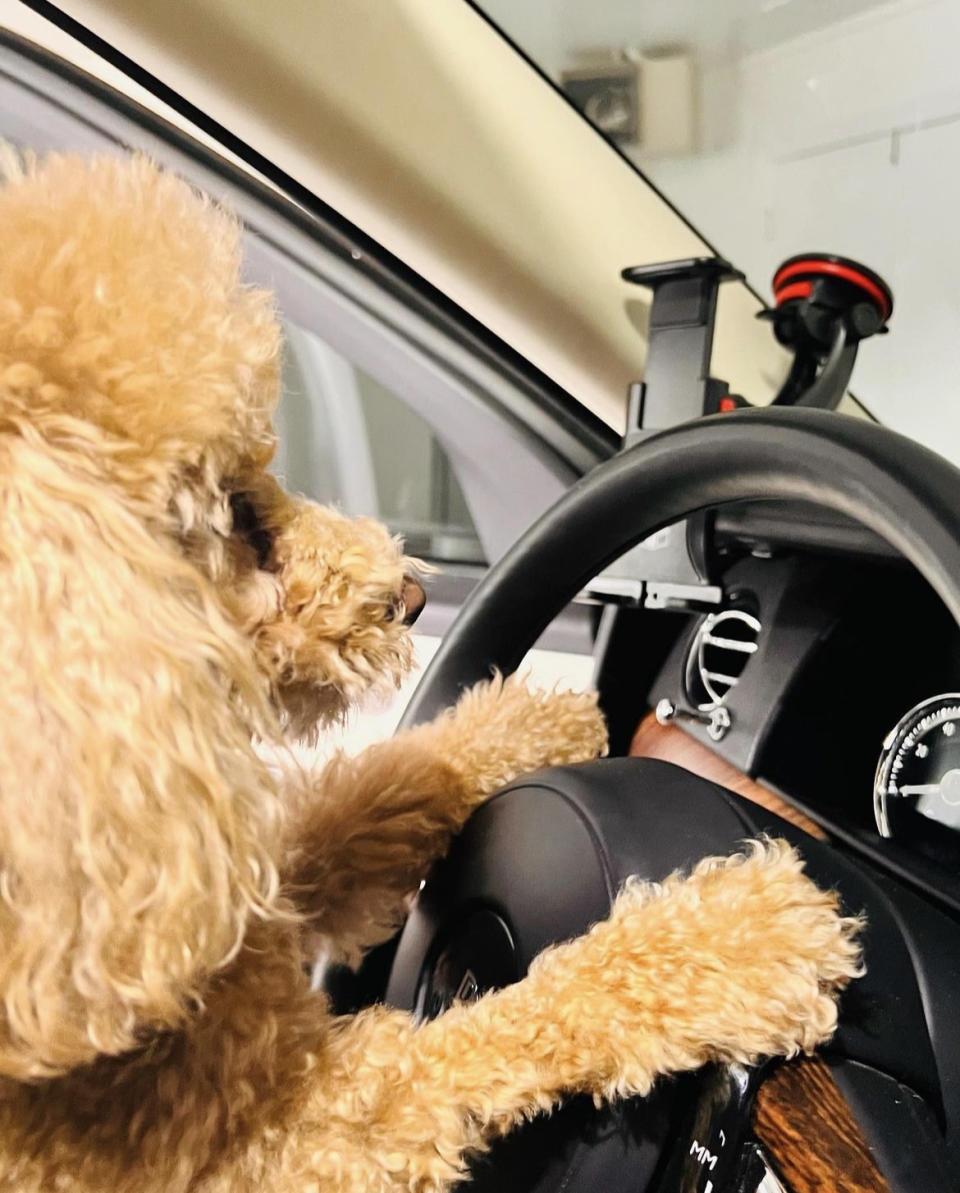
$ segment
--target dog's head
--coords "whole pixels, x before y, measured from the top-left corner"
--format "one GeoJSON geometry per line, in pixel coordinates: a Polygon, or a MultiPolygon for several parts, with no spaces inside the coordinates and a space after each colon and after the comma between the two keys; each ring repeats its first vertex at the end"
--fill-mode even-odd
{"type": "Polygon", "coordinates": [[[0,414],[19,415],[41,433],[62,439],[67,422],[81,430],[118,493],[123,491],[152,529],[171,537],[214,584],[224,607],[251,641],[276,702],[299,734],[340,716],[372,685],[396,685],[410,667],[408,624],[424,602],[413,564],[381,526],[288,495],[267,472],[276,445],[271,419],[279,396],[280,334],[271,296],[240,281],[240,228],[232,217],[145,160],[53,158],[10,181],[0,200],[5,238],[0,259],[0,349],[6,400],[0,402],[0,414]]]}
{"type": "Polygon", "coordinates": [[[234,621],[253,642],[258,663],[269,680],[287,726],[299,736],[311,736],[316,727],[338,718],[370,689],[395,687],[410,668],[410,628],[424,605],[424,592],[412,573],[420,566],[404,556],[399,543],[377,522],[368,518],[349,518],[330,508],[288,495],[272,477],[261,470],[239,474],[230,484],[231,533],[214,569],[223,603],[234,621]]]}
{"type": "Polygon", "coordinates": [[[0,197],[0,638],[6,662],[0,738],[0,1073],[36,1078],[136,1044],[144,1032],[176,1024],[201,997],[206,979],[238,949],[249,916],[276,913],[279,797],[250,747],[251,732],[270,736],[282,722],[300,734],[335,718],[371,686],[398,684],[410,663],[409,621],[423,600],[401,547],[378,523],[346,517],[287,494],[267,471],[275,448],[271,417],[279,394],[280,333],[270,296],[241,282],[239,226],[228,214],[144,160],[62,158],[9,169],[0,197]]]}

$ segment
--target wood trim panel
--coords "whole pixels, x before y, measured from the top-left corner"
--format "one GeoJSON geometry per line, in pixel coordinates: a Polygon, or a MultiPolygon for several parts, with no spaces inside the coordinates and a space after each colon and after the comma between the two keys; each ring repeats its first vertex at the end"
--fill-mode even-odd
{"type": "MultiPolygon", "coordinates": [[[[759,1089],[753,1110],[753,1130],[772,1165],[791,1193],[890,1193],[889,1186],[875,1164],[867,1142],[825,1063],[817,1057],[795,1060],[777,1068],[759,1089]]],[[[655,758],[677,764],[758,804],[821,840],[827,837],[822,828],[775,793],[756,782],[675,725],[660,725],[652,711],[641,721],[631,743],[630,756],[655,758]]]]}
{"type": "Polygon", "coordinates": [[[890,1193],[889,1185],[876,1166],[868,1145],[851,1111],[825,1063],[815,1057],[789,1062],[779,1067],[764,1083],[757,1094],[753,1114],[753,1129],[771,1164],[793,1193],[890,1193]]]}
{"type": "Polygon", "coordinates": [[[716,783],[762,806],[819,839],[826,839],[826,834],[815,822],[787,803],[784,799],[747,776],[703,744],[673,725],[661,725],[651,711],[641,722],[631,742],[630,756],[654,758],[674,763],[687,769],[703,778],[716,783]]]}

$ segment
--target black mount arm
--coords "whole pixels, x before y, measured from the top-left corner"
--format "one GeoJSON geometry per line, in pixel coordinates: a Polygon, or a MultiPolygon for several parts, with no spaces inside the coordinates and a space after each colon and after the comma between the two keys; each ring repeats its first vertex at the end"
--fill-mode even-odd
{"type": "Polygon", "coordinates": [[[758,316],[771,322],[777,341],[795,353],[793,363],[785,382],[771,404],[809,406],[835,410],[846,391],[861,341],[874,334],[885,334],[893,306],[893,295],[886,283],[875,272],[851,259],[823,253],[804,253],[786,260],[776,272],[773,281],[775,304],[758,316]]]}
{"type": "MultiPolygon", "coordinates": [[[[749,404],[729,391],[727,383],[709,376],[718,293],[721,283],[744,276],[721,257],[702,257],[624,269],[622,279],[652,291],[644,381],[631,384],[623,446],[628,449],[658,431],[708,414],[724,413],[749,404]]],[[[893,309],[893,293],[878,274],[850,259],[822,253],[804,253],[786,260],[773,275],[774,305],[759,314],[772,323],[776,339],[795,354],[791,368],[772,404],[836,409],[847,389],[861,340],[884,331],[893,309]]],[[[590,582],[589,593],[605,601],[626,601],[652,607],[696,608],[718,604],[724,596],[713,575],[709,513],[698,513],[636,546],[590,582]]]]}

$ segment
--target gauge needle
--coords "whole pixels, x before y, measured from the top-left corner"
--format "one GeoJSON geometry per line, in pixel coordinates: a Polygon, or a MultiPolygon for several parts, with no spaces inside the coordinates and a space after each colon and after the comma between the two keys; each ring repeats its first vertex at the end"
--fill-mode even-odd
{"type": "Polygon", "coordinates": [[[906,785],[899,788],[900,796],[938,796],[946,803],[952,805],[960,804],[960,768],[951,768],[942,777],[938,784],[906,785]]]}

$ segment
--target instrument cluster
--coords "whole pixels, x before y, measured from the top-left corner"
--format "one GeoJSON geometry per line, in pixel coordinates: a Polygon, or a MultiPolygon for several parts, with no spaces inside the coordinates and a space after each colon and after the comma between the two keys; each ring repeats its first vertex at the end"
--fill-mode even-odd
{"type": "Polygon", "coordinates": [[[910,709],[884,739],[874,784],[874,814],[878,830],[883,837],[895,839],[934,856],[941,861],[960,861],[960,692],[951,692],[928,698],[910,709]]]}

